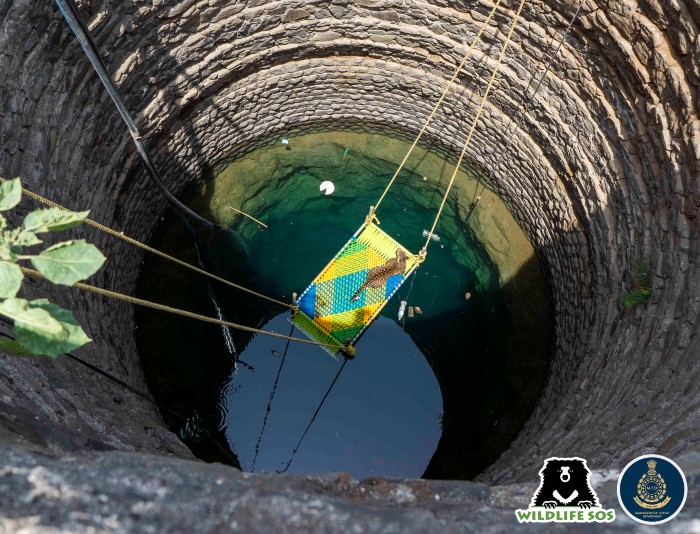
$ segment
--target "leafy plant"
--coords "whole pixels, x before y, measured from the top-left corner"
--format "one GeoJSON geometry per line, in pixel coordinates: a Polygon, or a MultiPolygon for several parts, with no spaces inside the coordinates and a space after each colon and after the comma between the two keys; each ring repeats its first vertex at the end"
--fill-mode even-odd
{"type": "Polygon", "coordinates": [[[628,292],[620,297],[620,303],[626,308],[632,308],[647,301],[652,292],[652,275],[651,264],[646,261],[639,261],[632,265],[633,288],[628,292]]]}
{"type": "MultiPolygon", "coordinates": [[[[31,355],[57,356],[91,342],[71,312],[45,299],[27,300],[17,297],[25,275],[18,262],[27,261],[48,280],[56,284],[71,285],[92,275],[103,265],[105,258],[97,248],[81,239],[57,243],[37,253],[28,253],[27,250],[43,243],[38,234],[65,230],[77,226],[86,218],[89,212],[69,212],[54,207],[30,212],[19,227],[8,230],[6,218],[0,214],[0,315],[13,320],[16,339],[0,335],[0,350],[26,356],[31,355]]],[[[0,212],[12,209],[20,202],[22,191],[20,179],[4,180],[0,184],[0,212]]]]}

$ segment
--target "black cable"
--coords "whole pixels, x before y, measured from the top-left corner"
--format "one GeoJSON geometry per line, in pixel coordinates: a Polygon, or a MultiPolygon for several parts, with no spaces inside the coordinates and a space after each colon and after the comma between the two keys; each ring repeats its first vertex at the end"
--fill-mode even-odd
{"type": "MultiPolygon", "coordinates": [[[[525,103],[530,86],[537,73],[533,72],[522,96],[516,113],[510,117],[508,129],[520,112],[526,112],[528,106],[531,102],[549,71],[572,27],[579,15],[583,5],[584,1],[580,0],[577,9],[565,30],[557,47],[551,55],[549,60],[543,73],[529,98],[525,103]]],[[[467,216],[468,221],[476,205],[476,201],[478,194],[478,189],[482,180],[482,175],[480,172],[477,182],[471,204],[471,208],[467,216]]],[[[516,128],[511,131],[502,153],[503,153],[509,148],[517,128],[517,123],[516,128]]],[[[482,192],[485,188],[484,185],[482,192]]]]}
{"type": "Polygon", "coordinates": [[[74,0],[54,0],[69,26],[77,38],[82,48],[113,101],[120,115],[128,128],[138,152],[146,168],[147,173],[152,180],[169,202],[179,211],[185,213],[202,224],[210,228],[220,230],[226,230],[226,226],[212,222],[193,211],[177,199],[167,188],[161,178],[141,140],[141,135],[126,107],[120,95],[107,71],[96,46],[74,0]]]}
{"type": "MultiPolygon", "coordinates": [[[[278,368],[277,374],[273,384],[267,406],[262,426],[256,443],[254,456],[251,467],[251,472],[254,472],[257,458],[259,453],[261,442],[268,419],[271,409],[271,404],[275,395],[282,369],[284,365],[291,339],[288,339],[284,350],[280,364],[278,368]]],[[[294,324],[292,324],[289,336],[291,337],[294,332],[294,324]]]]}
{"type": "Polygon", "coordinates": [[[183,421],[185,424],[189,424],[206,434],[222,453],[235,465],[240,465],[238,460],[229,453],[207,429],[191,421],[181,414],[164,405],[149,395],[141,391],[120,379],[94,365],[71,353],[65,353],[66,356],[104,377],[128,390],[151,403],[160,409],[183,421]]]}
{"type": "Polygon", "coordinates": [[[346,356],[343,363],[337,373],[317,408],[315,412],[295,447],[292,452],[291,456],[283,470],[276,472],[281,473],[286,472],[290,466],[303,440],[316,418],[325,401],[333,388],[345,366],[349,360],[346,356]]]}
{"type": "MultiPolygon", "coordinates": [[[[96,45],[74,0],[54,0],[98,76],[114,103],[116,108],[127,127],[149,177],[165,197],[176,210],[177,215],[194,243],[200,268],[205,269],[205,261],[201,246],[194,230],[185,215],[212,229],[219,230],[228,230],[234,236],[245,251],[245,247],[238,235],[225,226],[210,221],[195,212],[178,200],[165,185],[148,152],[141,140],[141,135],[113,81],[109,75],[96,45]]],[[[241,465],[212,435],[209,431],[160,403],[148,395],[135,389],[126,383],[72,354],[66,354],[71,358],[149,401],[162,410],[205,433],[228,458],[236,465],[241,465]]],[[[216,298],[209,284],[208,293],[214,306],[219,308],[216,298]]],[[[237,353],[233,357],[237,360],[237,353]]]]}
{"type": "MultiPolygon", "coordinates": [[[[71,353],[65,353],[63,354],[76,362],[106,378],[146,400],[162,410],[181,420],[186,424],[190,424],[208,436],[212,441],[231,461],[233,465],[240,465],[238,460],[218,442],[207,429],[191,421],[184,416],[161,403],[146,393],[141,391],[122,380],[94,365],[71,353]]],[[[3,332],[3,336],[16,342],[16,337],[3,332]]],[[[1,318],[0,321],[10,326],[10,323],[1,318]]]]}
{"type": "MultiPolygon", "coordinates": [[[[61,12],[77,38],[82,48],[113,101],[119,113],[126,125],[130,133],[149,176],[167,199],[176,209],[177,216],[194,243],[200,268],[206,270],[206,259],[200,242],[193,228],[185,216],[186,214],[209,228],[226,231],[233,236],[246,254],[249,255],[244,243],[238,234],[226,226],[214,223],[199,215],[183,204],[169,191],[163,182],[146,149],[140,139],[141,135],[126,107],[107,70],[82,16],[74,0],[55,0],[61,12]]],[[[221,310],[211,286],[207,284],[208,293],[216,310],[221,310]]],[[[237,359],[237,354],[232,355],[237,359]]]]}

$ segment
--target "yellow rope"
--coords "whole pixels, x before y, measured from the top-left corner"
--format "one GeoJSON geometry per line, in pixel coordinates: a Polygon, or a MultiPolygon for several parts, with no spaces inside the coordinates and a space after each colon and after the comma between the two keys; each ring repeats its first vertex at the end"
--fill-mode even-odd
{"type": "MultiPolygon", "coordinates": [[[[355,349],[350,346],[334,345],[298,338],[296,338],[262,330],[202,315],[135,297],[78,282],[71,287],[91,292],[103,296],[109,297],[129,303],[193,319],[224,326],[235,329],[282,339],[320,346],[325,346],[339,350],[349,355],[354,355],[355,349]]],[[[47,279],[40,273],[32,269],[21,267],[23,273],[40,279],[47,279]]]]}
{"type": "Polygon", "coordinates": [[[497,62],[491,76],[484,94],[481,100],[475,116],[472,122],[468,135],[457,163],[453,172],[445,194],[443,198],[439,209],[422,250],[426,251],[439,219],[455,179],[467,150],[479,118],[484,106],[509,44],[514,30],[525,2],[525,0],[521,0],[519,7],[511,25],[497,62]]]}
{"type": "MultiPolygon", "coordinates": [[[[86,218],[84,222],[102,231],[147,251],[191,270],[205,276],[234,288],[274,303],[295,310],[299,307],[275,299],[259,293],[212,274],[191,264],[164,253],[122,233],[116,231],[93,220],[86,218]]],[[[69,212],[73,210],[71,210],[22,187],[24,194],[46,205],[69,212]]],[[[0,181],[5,182],[5,178],[0,177],[0,181]]]]}
{"type": "Polygon", "coordinates": [[[474,38],[462,60],[455,70],[451,78],[447,83],[444,90],[422,127],[381,196],[375,206],[371,207],[367,220],[368,223],[374,220],[379,223],[374,214],[396,179],[430,123],[450,89],[452,84],[461,71],[478,41],[494,15],[502,0],[498,0],[494,5],[486,20],[482,23],[478,33],[474,38]]]}
{"type": "MultiPolygon", "coordinates": [[[[134,297],[78,282],[73,287],[133,304],[235,329],[308,344],[333,348],[350,355],[354,355],[355,349],[351,346],[335,345],[297,338],[249,327],[134,297]]],[[[478,108],[459,158],[424,246],[419,255],[422,261],[453,184],[469,145],[477,123],[503,59],[524,4],[526,0],[522,0],[509,30],[507,37],[478,108]]],[[[498,0],[473,41],[468,50],[424,124],[416,138],[375,206],[371,207],[367,220],[368,224],[375,220],[379,224],[375,211],[386,195],[431,121],[472,51],[502,0],[498,0]]],[[[283,306],[296,310],[299,307],[279,301],[238,285],[214,275],[153,248],[86,217],[85,222],[107,233],[143,249],[230,286],[283,306]]],[[[23,188],[23,192],[28,196],[47,205],[66,211],[72,211],[56,203],[23,188]]],[[[37,271],[22,267],[23,273],[37,278],[46,279],[37,271]]],[[[4,182],[5,178],[0,178],[4,182]]]]}

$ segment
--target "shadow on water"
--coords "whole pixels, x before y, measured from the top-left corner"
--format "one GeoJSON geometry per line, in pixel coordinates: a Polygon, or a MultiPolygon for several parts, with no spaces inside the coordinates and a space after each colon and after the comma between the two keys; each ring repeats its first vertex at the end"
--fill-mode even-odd
{"type": "MultiPolygon", "coordinates": [[[[533,408],[547,369],[548,313],[546,306],[534,311],[526,293],[541,282],[535,258],[500,289],[497,269],[457,215],[457,207],[449,204],[437,231],[442,237],[414,278],[409,280],[358,344],[358,357],[350,362],[292,464],[292,472],[348,471],[357,477],[379,475],[404,477],[471,478],[490,465],[514,438],[533,408]],[[422,309],[400,323],[395,318],[401,298],[422,309]],[[513,319],[513,312],[538,319],[513,319]]],[[[234,225],[249,245],[250,262],[245,262],[232,235],[210,234],[200,236],[209,251],[209,268],[217,274],[282,300],[290,300],[292,290],[300,293],[354,231],[394,170],[392,163],[354,155],[338,167],[336,153],[325,168],[323,161],[305,166],[279,167],[272,188],[270,182],[234,192],[207,186],[206,206],[216,212],[215,200],[221,198],[260,217],[271,227],[263,232],[251,222],[239,218],[234,225]],[[332,197],[321,196],[317,186],[332,172],[337,189],[332,197]]],[[[284,348],[284,341],[231,330],[230,352],[223,347],[220,327],[147,310],[138,310],[138,343],[150,388],[159,399],[190,415],[192,422],[216,431],[217,439],[229,445],[243,469],[250,469],[270,393],[284,348]]],[[[283,465],[340,364],[315,347],[292,343],[256,460],[256,470],[277,470],[283,465]]],[[[413,251],[422,245],[421,231],[431,223],[440,189],[417,174],[403,172],[382,217],[382,227],[413,251]]],[[[149,258],[141,280],[140,295],[211,316],[206,283],[198,276],[149,258]]],[[[215,287],[223,316],[234,322],[287,334],[289,330],[288,316],[277,306],[250,298],[229,287],[215,287]]],[[[163,415],[197,456],[206,460],[226,461],[207,438],[163,415]]],[[[186,260],[193,260],[176,227],[165,221],[154,241],[158,247],[186,260]]]]}
{"type": "MultiPolygon", "coordinates": [[[[475,322],[472,315],[464,317],[464,343],[458,351],[447,344],[444,338],[433,336],[423,341],[421,333],[411,334],[419,346],[424,342],[430,344],[432,352],[439,355],[432,366],[441,385],[445,410],[441,440],[422,477],[437,479],[472,479],[495,461],[515,438],[530,415],[544,383],[548,368],[548,355],[551,330],[549,310],[541,294],[529,301],[526,294],[532,289],[533,279],[539,278],[539,262],[533,257],[513,279],[501,287],[501,294],[516,293],[523,300],[511,298],[508,313],[512,329],[504,359],[488,351],[479,350],[478,338],[484,335],[503,335],[493,323],[484,330],[479,328],[480,323],[490,323],[490,317],[495,314],[487,303],[488,314],[475,322]],[[492,373],[502,378],[498,382],[483,379],[492,373]],[[520,313],[513,313],[513,308],[518,309],[520,313]]],[[[430,318],[436,323],[442,321],[442,316],[430,318]]],[[[476,296],[472,299],[489,298],[489,294],[476,296]]]]}

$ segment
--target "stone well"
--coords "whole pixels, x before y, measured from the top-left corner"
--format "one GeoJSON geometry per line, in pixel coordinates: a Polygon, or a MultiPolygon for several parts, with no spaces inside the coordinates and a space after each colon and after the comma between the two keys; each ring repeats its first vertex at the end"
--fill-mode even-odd
{"type": "MultiPolygon", "coordinates": [[[[583,0],[580,14],[547,72],[544,65],[578,6],[578,0],[528,1],[466,157],[470,164],[485,171],[489,188],[500,195],[530,240],[547,275],[555,320],[550,371],[543,393],[530,419],[506,452],[477,478],[484,490],[533,479],[546,456],[583,456],[594,469],[617,469],[636,456],[651,452],[690,459],[700,437],[700,282],[698,215],[700,211],[700,2],[696,0],[583,0]],[[617,301],[631,288],[633,265],[648,260],[653,268],[653,294],[648,302],[627,311],[617,301]],[[523,94],[533,94],[532,73],[545,78],[524,109],[520,107],[523,94]]],[[[171,191],[186,197],[198,184],[202,173],[223,158],[246,153],[276,136],[324,130],[330,124],[353,131],[384,132],[405,140],[412,138],[494,2],[418,0],[158,1],[84,0],[78,3],[105,61],[171,191]]],[[[6,0],[0,4],[0,176],[20,176],[29,188],[73,209],[91,209],[94,219],[146,241],[169,206],[145,175],[126,129],[54,3],[6,0]]],[[[0,438],[16,461],[15,474],[42,468],[43,454],[89,456],[80,469],[90,470],[133,457],[108,450],[193,458],[150,404],[64,358],[28,360],[0,354],[0,438]]],[[[135,347],[133,311],[130,306],[63,289],[33,286],[73,310],[94,342],[77,353],[139,389],[146,389],[135,347]]],[[[451,159],[459,151],[517,4],[505,1],[459,77],[459,84],[427,130],[426,144],[451,159]]],[[[82,232],[110,258],[93,280],[96,285],[132,294],[143,255],[125,244],[86,228],[82,232]]],[[[302,482],[292,477],[269,481],[272,493],[302,482]]],[[[193,462],[180,463],[208,481],[215,472],[193,462]]],[[[337,496],[346,491],[336,484],[327,491],[337,496]]]]}

